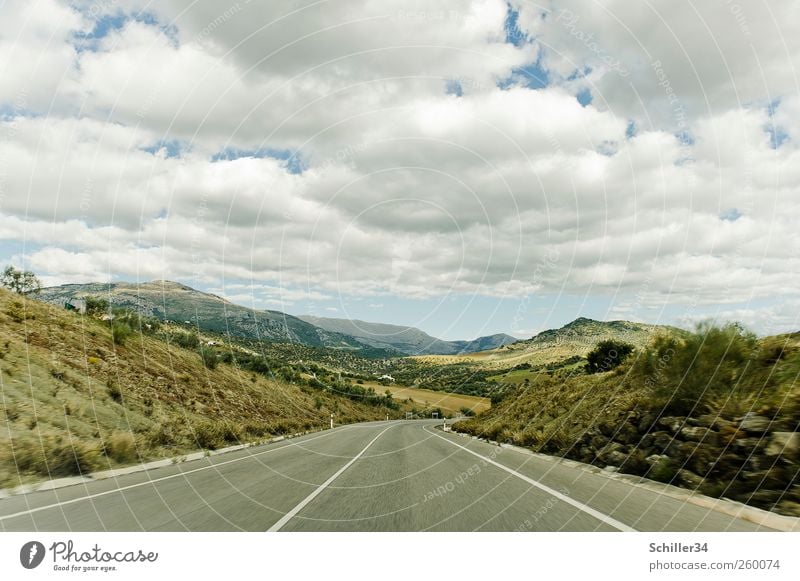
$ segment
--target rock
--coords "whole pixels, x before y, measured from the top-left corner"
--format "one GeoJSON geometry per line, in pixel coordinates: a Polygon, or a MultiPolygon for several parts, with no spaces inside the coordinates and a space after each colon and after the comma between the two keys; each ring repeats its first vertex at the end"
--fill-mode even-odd
{"type": "Polygon", "coordinates": [[[679,469],[677,475],[678,481],[683,485],[692,489],[695,489],[700,486],[703,482],[703,478],[696,474],[688,470],[684,469],[679,469]]]}
{"type": "Polygon", "coordinates": [[[718,430],[725,426],[729,426],[733,423],[716,415],[706,414],[692,419],[692,423],[697,426],[712,428],[718,430]]]}
{"type": "Polygon", "coordinates": [[[658,425],[668,429],[673,433],[677,433],[684,424],[685,422],[685,418],[675,417],[661,417],[657,423],[658,425]]]}
{"type": "Polygon", "coordinates": [[[791,456],[796,454],[800,448],[800,432],[773,432],[764,453],[769,456],[786,455],[791,456]]]}
{"type": "Polygon", "coordinates": [[[687,426],[680,429],[680,435],[685,439],[698,442],[707,440],[710,434],[714,433],[706,427],[699,427],[701,426],[693,427],[687,426]]]}
{"type": "Polygon", "coordinates": [[[633,444],[639,442],[639,434],[636,428],[631,423],[625,422],[620,425],[615,439],[621,442],[629,444],[633,444]]]}
{"type": "Polygon", "coordinates": [[[657,453],[665,453],[672,447],[674,447],[675,442],[672,436],[665,432],[656,432],[652,434],[653,438],[653,447],[657,453]]]}
{"type": "Polygon", "coordinates": [[[771,420],[764,416],[757,415],[749,411],[739,422],[739,428],[748,432],[757,433],[763,433],[768,431],[771,424],[771,420]]]}
{"type": "Polygon", "coordinates": [[[753,451],[762,448],[766,445],[766,440],[761,438],[739,438],[741,439],[734,440],[732,444],[733,447],[740,450],[753,451]]]}
{"type": "Polygon", "coordinates": [[[646,412],[641,415],[637,424],[639,429],[640,433],[646,433],[650,431],[654,424],[657,417],[653,413],[646,412]]]}
{"type": "Polygon", "coordinates": [[[603,468],[604,471],[607,472],[615,473],[619,471],[619,468],[616,466],[608,465],[603,468]]]}
{"type": "Polygon", "coordinates": [[[648,463],[652,465],[659,463],[663,459],[668,459],[668,456],[661,454],[653,454],[651,455],[646,457],[645,460],[648,463]]]}
{"type": "Polygon", "coordinates": [[[628,455],[623,452],[618,450],[614,450],[605,455],[605,460],[608,464],[619,465],[623,464],[628,460],[628,455]]]}

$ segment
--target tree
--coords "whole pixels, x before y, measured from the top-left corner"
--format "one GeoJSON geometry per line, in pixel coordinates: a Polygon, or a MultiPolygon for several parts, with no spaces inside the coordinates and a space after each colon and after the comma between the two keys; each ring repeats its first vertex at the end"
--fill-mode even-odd
{"type": "Polygon", "coordinates": [[[12,291],[19,294],[36,294],[40,292],[41,288],[41,283],[34,273],[29,271],[22,271],[17,269],[12,266],[7,266],[0,277],[0,284],[12,291]]]}
{"type": "Polygon", "coordinates": [[[99,315],[108,314],[109,308],[109,301],[103,298],[90,296],[85,296],[86,313],[89,315],[99,315]]]}
{"type": "Polygon", "coordinates": [[[600,342],[596,346],[587,356],[586,372],[591,374],[609,371],[620,365],[623,361],[635,349],[632,345],[612,339],[608,339],[600,342]]]}

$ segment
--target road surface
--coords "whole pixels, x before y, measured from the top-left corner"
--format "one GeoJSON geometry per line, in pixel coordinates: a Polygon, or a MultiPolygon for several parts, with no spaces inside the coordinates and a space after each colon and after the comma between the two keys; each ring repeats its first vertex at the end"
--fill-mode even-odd
{"type": "Polygon", "coordinates": [[[276,443],[112,478],[0,499],[0,530],[13,531],[445,531],[749,531],[771,530],[741,519],[684,502],[626,481],[439,430],[433,421],[391,421],[351,425],[276,443]]]}

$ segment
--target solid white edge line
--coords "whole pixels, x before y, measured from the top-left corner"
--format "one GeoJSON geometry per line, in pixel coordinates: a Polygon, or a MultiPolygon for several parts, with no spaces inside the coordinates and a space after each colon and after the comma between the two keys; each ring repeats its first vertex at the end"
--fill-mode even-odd
{"type": "Polygon", "coordinates": [[[480,458],[486,462],[491,464],[542,490],[605,523],[621,531],[628,532],[637,532],[635,529],[619,521],[555,490],[514,470],[480,454],[441,435],[427,429],[424,425],[423,430],[471,454],[480,458]]]}
{"type": "Polygon", "coordinates": [[[317,496],[322,492],[339,476],[360,458],[374,442],[378,440],[383,434],[394,426],[389,426],[382,431],[365,446],[360,452],[317,488],[291,510],[269,528],[266,532],[274,532],[278,531],[284,526],[306,506],[317,496]]]}
{"type": "MultiPolygon", "coordinates": [[[[163,477],[157,478],[126,486],[69,500],[63,501],[8,515],[0,516],[0,522],[27,515],[96,498],[126,491],[132,489],[184,476],[253,458],[273,452],[297,446],[301,444],[322,438],[341,430],[328,430],[323,433],[312,438],[306,439],[244,456],[163,477]]],[[[343,426],[344,430],[352,426],[343,426]]],[[[90,484],[89,481],[82,484],[90,484]]]]}

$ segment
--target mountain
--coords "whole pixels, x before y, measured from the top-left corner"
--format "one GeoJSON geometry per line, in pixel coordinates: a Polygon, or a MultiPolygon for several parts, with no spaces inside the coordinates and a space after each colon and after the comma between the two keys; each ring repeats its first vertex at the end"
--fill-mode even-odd
{"type": "Polygon", "coordinates": [[[65,476],[132,463],[144,459],[178,455],[199,448],[211,448],[325,427],[335,411],[338,423],[383,419],[392,410],[355,401],[328,391],[272,379],[254,371],[220,361],[216,366],[205,365],[198,349],[181,348],[155,334],[137,333],[126,341],[113,341],[109,323],[25,298],[0,288],[0,371],[3,396],[0,400],[0,488],[46,477],[65,476]]]}
{"type": "Polygon", "coordinates": [[[421,358],[432,363],[467,363],[478,364],[485,367],[501,369],[527,363],[534,366],[562,362],[570,358],[584,358],[601,340],[614,339],[626,342],[638,347],[642,347],[649,343],[656,335],[664,333],[675,334],[685,334],[683,330],[673,327],[624,321],[614,321],[604,322],[581,317],[557,329],[546,330],[526,340],[521,340],[492,349],[471,353],[466,353],[457,358],[438,358],[429,356],[421,358]]]}
{"type": "Polygon", "coordinates": [[[395,350],[407,355],[433,354],[442,355],[452,355],[462,353],[469,353],[491,349],[515,342],[516,338],[503,334],[497,334],[478,338],[471,341],[444,341],[431,336],[417,328],[347,319],[319,317],[308,315],[298,317],[308,323],[325,330],[354,337],[361,342],[377,348],[395,350]]]}
{"type": "Polygon", "coordinates": [[[281,312],[269,310],[255,310],[232,303],[216,295],[199,291],[179,283],[168,281],[154,281],[140,284],[122,282],[118,283],[102,283],[72,284],[42,289],[39,299],[51,304],[63,307],[67,301],[92,296],[107,299],[111,305],[136,311],[140,314],[192,325],[202,330],[269,342],[299,343],[316,347],[338,348],[359,351],[368,356],[388,356],[396,352],[379,352],[352,337],[321,329],[298,318],[281,312]]]}

